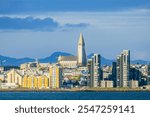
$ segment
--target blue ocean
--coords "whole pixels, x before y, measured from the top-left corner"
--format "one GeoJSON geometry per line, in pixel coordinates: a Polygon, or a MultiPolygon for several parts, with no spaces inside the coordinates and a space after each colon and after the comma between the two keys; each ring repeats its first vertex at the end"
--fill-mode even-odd
{"type": "Polygon", "coordinates": [[[146,92],[147,91],[143,92],[0,92],[0,100],[150,100],[150,92],[146,92]]]}

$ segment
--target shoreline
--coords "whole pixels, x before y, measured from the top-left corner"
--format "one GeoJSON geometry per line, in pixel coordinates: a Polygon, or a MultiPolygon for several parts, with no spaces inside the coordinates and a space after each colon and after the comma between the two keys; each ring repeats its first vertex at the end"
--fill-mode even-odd
{"type": "Polygon", "coordinates": [[[0,92],[150,92],[150,90],[146,89],[0,89],[0,92]]]}

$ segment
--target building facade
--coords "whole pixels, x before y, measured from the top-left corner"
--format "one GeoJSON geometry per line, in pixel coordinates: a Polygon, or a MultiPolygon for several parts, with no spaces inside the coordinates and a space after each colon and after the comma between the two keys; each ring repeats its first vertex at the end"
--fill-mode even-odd
{"type": "Polygon", "coordinates": [[[19,74],[19,71],[15,69],[11,69],[13,70],[8,71],[6,75],[7,75],[7,83],[14,83],[19,86],[22,86],[22,82],[23,76],[22,76],[20,72],[19,74]]]}
{"type": "Polygon", "coordinates": [[[77,66],[77,57],[75,56],[59,56],[58,59],[58,63],[64,68],[76,68],[77,66]]]}
{"type": "Polygon", "coordinates": [[[139,86],[139,81],[135,80],[130,80],[129,83],[129,87],[135,89],[133,88],[138,88],[139,86]]]}
{"type": "Polygon", "coordinates": [[[117,87],[117,81],[118,83],[117,78],[117,64],[118,63],[114,62],[112,64],[112,75],[113,87],[117,87]]]}
{"type": "Polygon", "coordinates": [[[130,80],[135,80],[140,82],[141,80],[141,74],[140,70],[134,67],[130,67],[130,80]]]}
{"type": "Polygon", "coordinates": [[[147,74],[150,78],[150,63],[148,63],[147,68],[147,74]]]}
{"type": "Polygon", "coordinates": [[[62,84],[63,75],[62,74],[62,67],[56,64],[52,64],[50,67],[50,88],[61,88],[62,84]]]}
{"type": "Polygon", "coordinates": [[[35,89],[48,89],[49,87],[49,78],[47,76],[41,75],[43,76],[24,76],[22,84],[22,87],[26,88],[35,89]]]}
{"type": "Polygon", "coordinates": [[[128,50],[124,50],[117,58],[117,80],[119,81],[118,84],[119,87],[128,87],[129,85],[129,81],[130,67],[130,51],[128,50]]]}
{"type": "Polygon", "coordinates": [[[89,76],[88,81],[89,79],[88,83],[89,87],[98,87],[99,85],[99,81],[103,79],[99,76],[101,76],[100,73],[101,69],[100,68],[101,63],[100,60],[100,55],[98,54],[93,54],[95,55],[91,58],[93,59],[89,59],[88,64],[89,76]]]}
{"type": "Polygon", "coordinates": [[[100,87],[103,88],[113,88],[113,81],[105,80],[101,80],[100,83],[100,87]]]}

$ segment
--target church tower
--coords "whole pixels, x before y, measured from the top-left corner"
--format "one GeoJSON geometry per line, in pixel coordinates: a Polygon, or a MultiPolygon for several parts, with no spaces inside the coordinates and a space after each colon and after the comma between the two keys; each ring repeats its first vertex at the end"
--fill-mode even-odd
{"type": "Polygon", "coordinates": [[[87,60],[85,48],[85,44],[84,40],[83,35],[81,32],[80,35],[78,45],[78,51],[77,60],[78,66],[86,66],[87,64],[87,60]]]}

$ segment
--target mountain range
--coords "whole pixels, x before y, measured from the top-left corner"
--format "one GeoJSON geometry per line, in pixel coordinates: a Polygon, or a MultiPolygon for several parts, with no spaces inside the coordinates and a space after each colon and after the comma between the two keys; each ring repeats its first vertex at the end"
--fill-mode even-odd
{"type": "MultiPolygon", "coordinates": [[[[21,66],[19,65],[27,62],[33,62],[36,60],[32,58],[18,58],[20,59],[16,58],[8,57],[0,55],[0,65],[2,64],[4,66],[21,66]]],[[[64,52],[54,52],[54,53],[47,57],[38,59],[39,62],[44,63],[53,63],[57,62],[58,57],[61,56],[73,56],[72,54],[64,52]]],[[[107,59],[102,56],[101,57],[101,65],[107,65],[105,64],[110,65],[111,65],[114,60],[107,59]]],[[[141,64],[146,64],[150,61],[140,60],[132,60],[131,63],[134,64],[138,63],[141,64]]],[[[88,55],[87,58],[91,58],[94,54],[92,53],[88,55]]]]}

